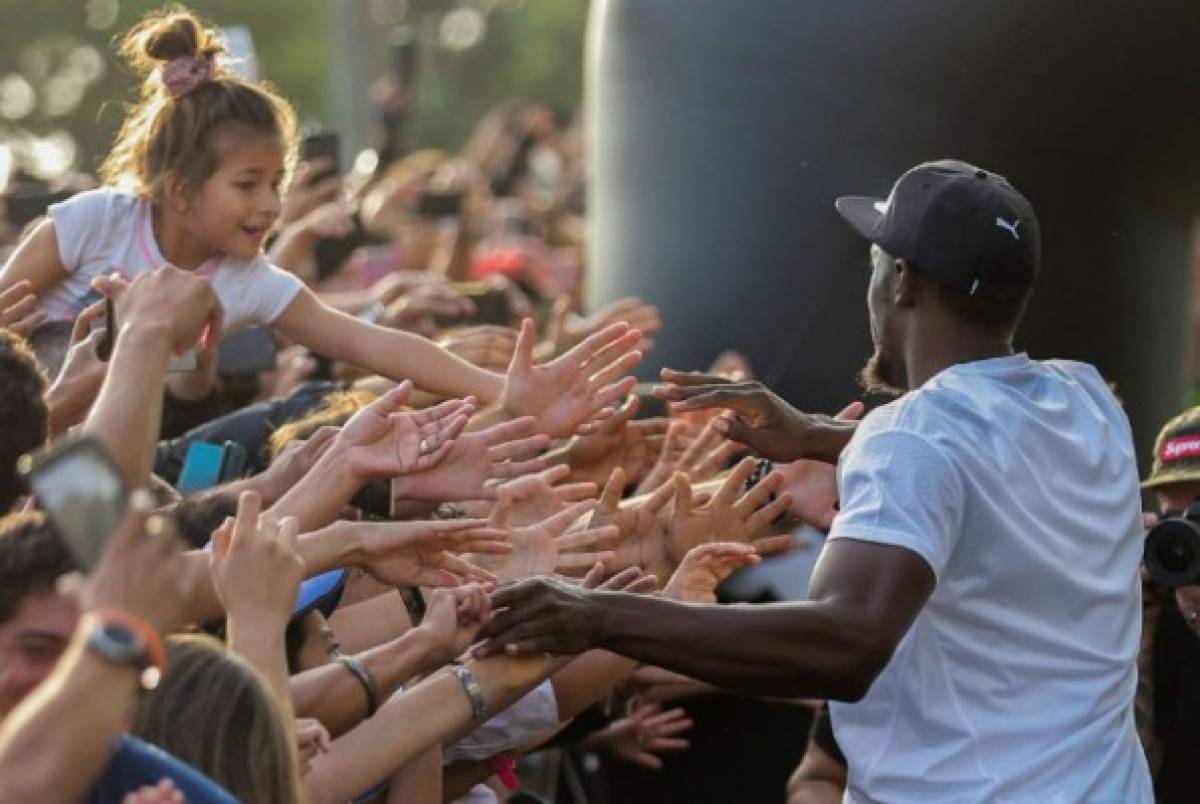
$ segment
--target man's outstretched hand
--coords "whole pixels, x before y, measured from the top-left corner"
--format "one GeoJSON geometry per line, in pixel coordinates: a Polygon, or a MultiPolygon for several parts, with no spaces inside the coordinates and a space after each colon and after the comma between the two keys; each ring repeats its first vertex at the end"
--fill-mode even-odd
{"type": "Polygon", "coordinates": [[[713,424],[720,433],[730,439],[747,445],[765,457],[777,462],[789,462],[805,458],[835,463],[841,451],[851,438],[857,425],[854,421],[798,411],[759,382],[735,382],[721,376],[664,369],[661,374],[665,384],[655,390],[656,395],[673,404],[674,411],[685,412],[713,408],[725,408],[728,412],[713,424]]]}
{"type": "Polygon", "coordinates": [[[597,646],[601,639],[599,610],[594,601],[596,592],[546,576],[538,576],[501,588],[492,594],[492,609],[499,612],[478,634],[486,642],[474,651],[477,658],[504,653],[511,656],[547,654],[558,655],[575,655],[597,646]]]}

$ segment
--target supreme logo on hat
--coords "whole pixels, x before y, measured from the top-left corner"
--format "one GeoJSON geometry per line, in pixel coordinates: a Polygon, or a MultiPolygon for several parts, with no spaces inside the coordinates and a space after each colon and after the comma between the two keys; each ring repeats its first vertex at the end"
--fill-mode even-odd
{"type": "Polygon", "coordinates": [[[1163,444],[1160,454],[1160,458],[1165,463],[1174,461],[1200,457],[1200,434],[1181,436],[1168,440],[1163,444]]]}

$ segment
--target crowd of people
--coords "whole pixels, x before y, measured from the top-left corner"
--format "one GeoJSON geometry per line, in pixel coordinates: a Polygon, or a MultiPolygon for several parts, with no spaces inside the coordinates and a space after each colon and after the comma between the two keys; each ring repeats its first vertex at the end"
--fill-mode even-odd
{"type": "MultiPolygon", "coordinates": [[[[772,736],[808,748],[776,801],[1187,801],[1200,738],[1194,672],[1200,665],[1200,578],[1165,587],[1141,569],[1145,529],[1132,436],[1119,402],[1093,367],[1014,354],[1012,342],[1040,268],[1038,219],[1029,203],[1003,176],[959,162],[924,163],[903,175],[888,199],[839,198],[836,209],[870,245],[869,321],[876,350],[862,374],[865,389],[898,397],[868,413],[857,400],[835,415],[801,413],[755,380],[747,360],[727,352],[706,371],[666,371],[652,392],[632,377],[663,325],[654,306],[634,297],[586,311],[583,137],[537,105],[510,103],[487,116],[460,154],[386,147],[387,159],[343,172],[327,135],[302,136],[286,98],[228,68],[216,33],[176,6],[147,16],[119,45],[144,84],[96,178],[76,177],[39,216],[6,229],[0,287],[0,637],[0,802],[700,801],[701,777],[688,790],[607,792],[588,758],[655,769],[687,749],[693,723],[680,700],[733,691],[813,711],[811,732],[772,736]],[[827,534],[807,601],[721,606],[717,588],[734,573],[789,551],[801,527],[827,534]]],[[[1164,521],[1178,522],[1200,493],[1200,415],[1194,410],[1165,427],[1146,486],[1157,492],[1164,521]]]]}

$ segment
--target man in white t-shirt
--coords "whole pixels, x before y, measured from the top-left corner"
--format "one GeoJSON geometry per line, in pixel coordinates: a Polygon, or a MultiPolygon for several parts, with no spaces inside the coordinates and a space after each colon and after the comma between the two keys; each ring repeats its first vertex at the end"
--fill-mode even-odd
{"type": "Polygon", "coordinates": [[[847,802],[1142,802],[1153,798],[1132,715],[1139,633],[1141,526],[1138,480],[1129,424],[1095,368],[1065,361],[1038,362],[1013,352],[1012,338],[1034,284],[1040,256],[1039,224],[1029,203],[1002,176],[956,161],[921,164],[900,178],[888,199],[840,198],[836,208],[872,245],[868,306],[875,351],[862,376],[871,390],[896,389],[904,395],[855,424],[799,413],[758,384],[721,384],[717,378],[671,374],[677,385],[662,394],[688,408],[727,406],[726,432],[776,461],[837,460],[841,508],[814,574],[809,602],[747,607],[700,607],[626,594],[587,592],[542,578],[499,590],[493,604],[505,610],[485,629],[487,651],[570,653],[599,646],[726,687],[762,694],[829,698],[836,737],[848,760],[847,802]]]}

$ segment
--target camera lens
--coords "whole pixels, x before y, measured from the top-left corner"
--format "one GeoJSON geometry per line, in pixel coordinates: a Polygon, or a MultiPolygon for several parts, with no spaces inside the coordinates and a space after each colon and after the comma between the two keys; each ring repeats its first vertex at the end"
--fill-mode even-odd
{"type": "Polygon", "coordinates": [[[1172,588],[1200,583],[1200,530],[1195,523],[1183,517],[1170,517],[1160,522],[1147,534],[1143,561],[1154,580],[1165,586],[1172,588]]]}

